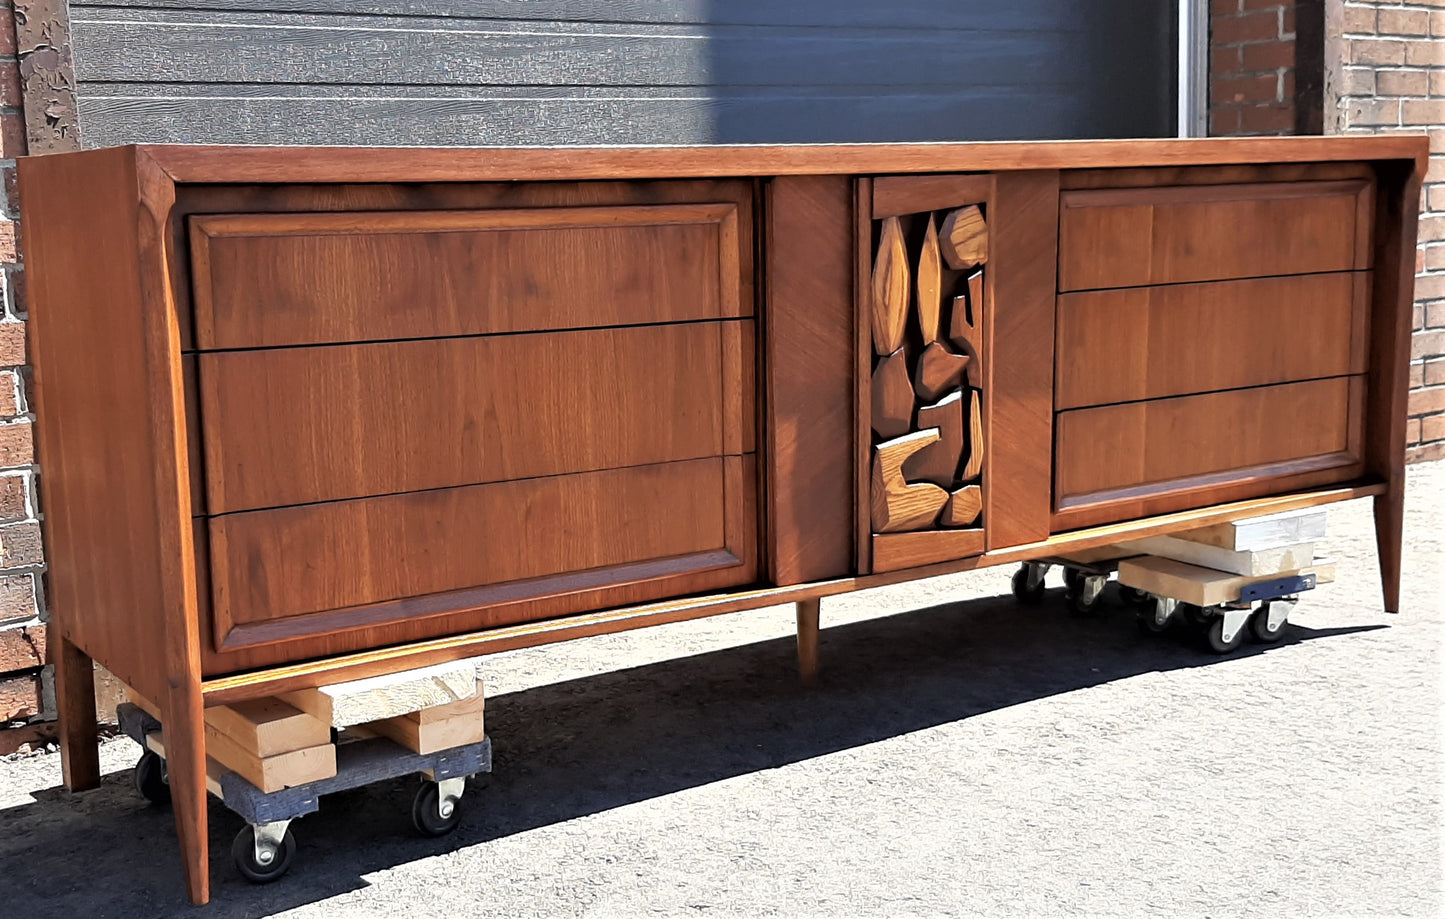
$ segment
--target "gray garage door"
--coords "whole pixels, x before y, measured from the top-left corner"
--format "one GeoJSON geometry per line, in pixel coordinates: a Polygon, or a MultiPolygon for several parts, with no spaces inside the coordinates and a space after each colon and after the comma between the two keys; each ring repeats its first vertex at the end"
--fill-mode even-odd
{"type": "Polygon", "coordinates": [[[83,139],[91,147],[131,142],[183,142],[373,144],[770,143],[1164,136],[1173,133],[1176,65],[1174,4],[1164,0],[130,0],[73,0],[70,10],[83,139]]]}

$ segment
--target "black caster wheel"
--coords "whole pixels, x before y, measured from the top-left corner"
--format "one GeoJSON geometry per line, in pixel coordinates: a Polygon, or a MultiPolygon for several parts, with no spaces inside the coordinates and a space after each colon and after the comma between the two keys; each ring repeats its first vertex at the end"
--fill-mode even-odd
{"type": "Polygon", "coordinates": [[[1243,643],[1249,628],[1240,627],[1228,642],[1223,639],[1224,619],[1221,615],[1211,618],[1205,627],[1203,635],[1204,641],[1209,650],[1217,654],[1227,654],[1237,650],[1243,643]]]}
{"type": "Polygon", "coordinates": [[[1077,590],[1082,588],[1083,583],[1085,576],[1083,572],[1077,569],[1069,567],[1064,567],[1063,572],[1066,589],[1072,589],[1077,590]]]}
{"type": "Polygon", "coordinates": [[[1044,580],[1040,580],[1037,585],[1030,587],[1028,581],[1028,568],[1020,568],[1013,576],[1011,582],[1011,589],[1015,598],[1020,604],[1032,606],[1041,602],[1045,589],[1044,580]]]}
{"type": "Polygon", "coordinates": [[[165,762],[155,752],[148,750],[142,754],[133,771],[133,779],[135,787],[139,794],[153,804],[162,805],[170,803],[171,795],[165,762]]]}
{"type": "Polygon", "coordinates": [[[1211,621],[1215,621],[1214,617],[1207,616],[1202,608],[1196,605],[1180,602],[1176,608],[1176,613],[1186,624],[1202,631],[1208,626],[1211,621]]]}
{"type": "Polygon", "coordinates": [[[413,826],[419,834],[429,837],[440,837],[451,833],[459,825],[461,814],[460,802],[454,802],[449,813],[444,816],[439,812],[440,793],[438,784],[427,780],[418,791],[414,799],[412,809],[412,818],[413,826]]]}
{"type": "Polygon", "coordinates": [[[1268,622],[1270,605],[1266,602],[1252,614],[1248,623],[1248,632],[1255,641],[1264,644],[1274,643],[1280,640],[1287,624],[1287,620],[1281,621],[1276,629],[1270,630],[1268,622]]]}
{"type": "Polygon", "coordinates": [[[1083,579],[1081,576],[1076,583],[1066,587],[1065,596],[1065,602],[1070,613],[1079,617],[1093,617],[1098,613],[1102,603],[1103,596],[1102,591],[1091,599],[1086,599],[1086,593],[1083,579]]]}
{"type": "Polygon", "coordinates": [[[1152,614],[1154,603],[1154,597],[1146,591],[1131,587],[1120,585],[1119,594],[1122,601],[1127,605],[1135,607],[1148,606],[1152,614]]]}
{"type": "Polygon", "coordinates": [[[255,884],[267,884],[277,880],[287,873],[294,861],[297,847],[294,836],[288,828],[270,864],[262,864],[257,860],[255,850],[255,832],[253,826],[247,825],[235,837],[232,847],[232,859],[237,870],[244,879],[255,884]]]}
{"type": "Polygon", "coordinates": [[[1162,625],[1157,622],[1153,603],[1148,606],[1139,605],[1136,620],[1136,624],[1141,634],[1148,636],[1155,636],[1163,634],[1169,630],[1174,618],[1165,621],[1162,625]]]}

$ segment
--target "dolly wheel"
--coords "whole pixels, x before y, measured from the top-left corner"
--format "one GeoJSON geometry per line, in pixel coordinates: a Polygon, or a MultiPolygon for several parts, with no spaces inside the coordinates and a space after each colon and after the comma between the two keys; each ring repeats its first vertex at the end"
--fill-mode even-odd
{"type": "Polygon", "coordinates": [[[1280,640],[1287,624],[1287,616],[1280,617],[1278,624],[1274,629],[1270,629],[1269,623],[1271,608],[1271,604],[1267,602],[1261,605],[1249,619],[1248,630],[1255,641],[1266,644],[1276,642],[1280,640]]]}
{"type": "Polygon", "coordinates": [[[1025,605],[1037,605],[1042,599],[1045,589],[1044,581],[1041,577],[1037,583],[1031,586],[1029,582],[1029,569],[1026,564],[1014,574],[1011,580],[1011,589],[1014,596],[1019,603],[1025,605]]]}
{"type": "Polygon", "coordinates": [[[1228,642],[1223,639],[1225,623],[1223,616],[1215,616],[1210,619],[1205,627],[1204,634],[1205,642],[1210,650],[1218,654],[1227,654],[1236,650],[1243,644],[1248,628],[1239,628],[1228,642]]]}
{"type": "Polygon", "coordinates": [[[267,884],[277,880],[287,873],[295,859],[297,845],[294,836],[288,828],[285,832],[280,844],[271,854],[269,862],[263,863],[257,853],[255,828],[247,824],[235,837],[232,847],[232,857],[236,868],[243,878],[254,884],[267,884]]]}
{"type": "Polygon", "coordinates": [[[461,815],[460,800],[454,799],[442,804],[439,784],[428,780],[418,790],[413,802],[412,813],[412,820],[414,827],[419,834],[430,837],[440,837],[451,833],[459,824],[461,815]]]}
{"type": "Polygon", "coordinates": [[[165,763],[155,752],[148,750],[142,754],[133,771],[133,779],[136,790],[151,803],[159,805],[167,804],[172,800],[165,763]]]}

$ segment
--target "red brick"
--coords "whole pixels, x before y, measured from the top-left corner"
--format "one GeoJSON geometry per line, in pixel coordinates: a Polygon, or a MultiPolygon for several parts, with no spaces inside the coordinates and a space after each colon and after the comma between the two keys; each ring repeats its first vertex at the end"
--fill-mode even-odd
{"type": "Polygon", "coordinates": [[[1445,412],[1445,387],[1431,387],[1410,391],[1408,399],[1408,414],[1412,416],[1427,415],[1439,412],[1445,412]]]}
{"type": "Polygon", "coordinates": [[[1275,10],[1292,5],[1293,0],[1262,0],[1243,0],[1242,8],[1244,11],[1267,10],[1275,10]]]}
{"type": "Polygon", "coordinates": [[[44,665],[47,633],[47,628],[43,623],[20,628],[0,629],[0,673],[6,673],[37,668],[44,665]]]}
{"type": "Polygon", "coordinates": [[[1211,103],[1253,103],[1278,101],[1278,76],[1272,73],[1269,74],[1212,80],[1210,85],[1211,103]]]}
{"type": "Polygon", "coordinates": [[[1445,355],[1445,329],[1438,329],[1413,333],[1411,343],[1411,360],[1416,360],[1424,358],[1445,355]]]}
{"type": "Polygon", "coordinates": [[[1211,110],[1210,114],[1209,135],[1214,136],[1233,136],[1240,133],[1240,114],[1238,109],[1230,108],[1216,108],[1211,110]]]}
{"type": "Polygon", "coordinates": [[[1256,106],[1243,109],[1241,113],[1241,124],[1242,132],[1248,134],[1273,133],[1291,133],[1294,127],[1294,111],[1292,103],[1269,106],[1256,106]]]}
{"type": "Polygon", "coordinates": [[[1436,36],[1445,35],[1445,11],[1430,12],[1430,23],[1432,36],[1436,36]]]}
{"type": "Polygon", "coordinates": [[[17,261],[17,223],[9,220],[0,220],[0,262],[13,263],[17,261]]]}
{"type": "Polygon", "coordinates": [[[1445,216],[1432,216],[1421,219],[1418,231],[1420,240],[1445,238],[1445,216]]]}
{"type": "Polygon", "coordinates": [[[1228,14],[1238,12],[1241,8],[1241,0],[1212,0],[1210,6],[1211,14],[1215,15],[1228,14]]]}
{"type": "Polygon", "coordinates": [[[1445,384],[1445,358],[1437,358],[1432,360],[1427,360],[1421,365],[1423,372],[1423,380],[1426,385],[1438,385],[1445,384]]]}
{"type": "Polygon", "coordinates": [[[20,720],[41,714],[41,684],[39,674],[33,673],[0,679],[0,722],[20,720]]]}
{"type": "Polygon", "coordinates": [[[0,568],[17,568],[37,566],[43,564],[43,555],[41,535],[38,523],[34,521],[0,526],[0,568]]]}
{"type": "Polygon", "coordinates": [[[1242,51],[1245,46],[1235,46],[1215,47],[1211,49],[1210,58],[1209,73],[1214,76],[1221,76],[1234,74],[1242,71],[1242,51]]]}
{"type": "Polygon", "coordinates": [[[1242,71],[1253,72],[1295,67],[1295,44],[1292,40],[1251,44],[1240,46],[1242,61],[1242,71]]]}
{"type": "Polygon", "coordinates": [[[6,282],[3,286],[9,291],[11,309],[18,315],[24,316],[28,313],[29,305],[26,290],[25,272],[18,267],[4,271],[6,282]]]}
{"type": "Polygon", "coordinates": [[[1445,303],[1438,302],[1425,305],[1425,316],[1423,328],[1432,329],[1445,328],[1445,303]]]}
{"type": "Polygon", "coordinates": [[[1421,443],[1421,419],[1417,418],[1408,418],[1406,422],[1406,441],[1407,445],[1415,445],[1421,443]]]}
{"type": "Polygon", "coordinates": [[[1412,306],[1412,331],[1419,331],[1425,329],[1425,323],[1424,318],[1425,314],[1424,305],[1417,303],[1412,306]]]}
{"type": "MultiPolygon", "coordinates": [[[[1440,270],[1445,269],[1445,246],[1438,245],[1427,247],[1421,250],[1424,263],[1420,270],[1440,270]]],[[[1445,187],[1441,187],[1441,191],[1445,191],[1445,187]]]]}
{"type": "Polygon", "coordinates": [[[1285,37],[1293,38],[1295,31],[1295,11],[1292,3],[1282,7],[1280,18],[1280,35],[1283,39],[1285,37]]]}
{"type": "Polygon", "coordinates": [[[1351,34],[1374,34],[1377,30],[1377,20],[1376,11],[1373,7],[1351,6],[1345,6],[1343,10],[1343,32],[1351,34]]]}
{"type": "Polygon", "coordinates": [[[1415,36],[1430,35],[1430,12],[1425,10],[1387,9],[1379,9],[1377,32],[1381,34],[1415,36]]]}
{"type": "Polygon", "coordinates": [[[32,424],[28,422],[0,424],[0,468],[13,468],[34,465],[34,457],[32,424]]]}
{"type": "Polygon", "coordinates": [[[1406,48],[1405,63],[1416,66],[1445,66],[1445,43],[1426,39],[1408,42],[1406,48]]]}
{"type": "Polygon", "coordinates": [[[1376,83],[1378,94],[1385,96],[1424,96],[1429,94],[1429,72],[1421,70],[1381,70],[1376,75],[1376,83]]]}
{"type": "Polygon", "coordinates": [[[1216,17],[1213,21],[1211,40],[1216,44],[1229,44],[1239,42],[1262,41],[1279,37],[1279,14],[1275,11],[1261,11],[1229,16],[1216,17]]]}
{"type": "Polygon", "coordinates": [[[0,105],[17,108],[23,106],[23,96],[21,86],[18,63],[12,61],[0,60],[0,105]]]}
{"type": "Polygon", "coordinates": [[[1376,72],[1374,68],[1368,67],[1349,67],[1344,69],[1339,93],[1343,96],[1373,96],[1376,88],[1376,72]]]}
{"type": "MultiPolygon", "coordinates": [[[[1407,463],[1429,462],[1445,458],[1445,441],[1436,441],[1438,442],[1427,443],[1417,446],[1409,447],[1406,452],[1406,459],[1407,463]]],[[[1445,416],[1436,416],[1444,418],[1445,416]]]]}
{"type": "Polygon", "coordinates": [[[22,410],[21,391],[21,381],[17,373],[6,370],[0,372],[0,416],[15,416],[21,414],[22,410]]]}
{"type": "Polygon", "coordinates": [[[1413,390],[1424,385],[1424,364],[1421,362],[1414,362],[1409,365],[1409,378],[1408,388],[1413,390]]]}
{"type": "Polygon", "coordinates": [[[1445,123],[1445,99],[1439,100],[1420,100],[1406,99],[1401,102],[1401,118],[1400,123],[1404,125],[1436,125],[1445,123]]]}
{"type": "Polygon", "coordinates": [[[9,367],[24,365],[26,361],[26,328],[24,322],[8,322],[0,321],[0,366],[9,367]]]}
{"type": "Polygon", "coordinates": [[[34,618],[37,612],[34,576],[30,574],[13,574],[0,577],[0,621],[24,621],[34,618]]]}
{"type": "Polygon", "coordinates": [[[1421,441],[1427,443],[1439,441],[1445,441],[1445,414],[1431,416],[1421,419],[1421,441]]]}
{"type": "Polygon", "coordinates": [[[1349,41],[1348,55],[1348,63],[1359,65],[1400,65],[1405,63],[1406,51],[1406,43],[1398,40],[1353,39],[1349,41]]]}
{"type": "Polygon", "coordinates": [[[12,112],[0,113],[0,158],[7,159],[13,159],[26,154],[27,150],[26,132],[23,118],[20,114],[12,112]]]}
{"type": "Polygon", "coordinates": [[[27,494],[28,490],[26,478],[23,474],[0,475],[0,522],[5,522],[23,520],[30,516],[27,494]]]}

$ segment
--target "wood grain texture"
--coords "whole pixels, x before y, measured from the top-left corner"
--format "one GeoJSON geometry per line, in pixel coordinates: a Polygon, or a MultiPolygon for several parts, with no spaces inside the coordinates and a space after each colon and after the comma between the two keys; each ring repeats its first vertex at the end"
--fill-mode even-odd
{"type": "Polygon", "coordinates": [[[1127,542],[1121,545],[1137,554],[1145,554],[1172,559],[1211,569],[1253,577],[1262,577],[1295,571],[1308,566],[1314,560],[1316,547],[1313,541],[1261,550],[1233,551],[1197,543],[1173,536],[1156,536],[1127,542]]]}
{"type": "Polygon", "coordinates": [[[914,385],[909,379],[907,358],[904,349],[900,349],[879,359],[870,378],[871,402],[871,428],[880,438],[889,439],[901,436],[912,430],[914,411],[914,385]]]}
{"type": "Polygon", "coordinates": [[[927,483],[910,483],[903,477],[902,466],[909,458],[924,448],[939,441],[939,429],[927,429],[881,443],[874,448],[871,494],[872,523],[875,531],[881,533],[923,529],[932,524],[948,498],[948,493],[938,486],[927,483]]]}
{"type": "Polygon", "coordinates": [[[261,758],[241,748],[227,735],[207,726],[205,739],[207,755],[226,769],[237,774],[265,793],[271,793],[336,776],[336,747],[328,740],[323,744],[261,758]]]}
{"type": "Polygon", "coordinates": [[[751,256],[740,248],[738,206],[728,203],[474,211],[367,212],[196,216],[190,220],[195,277],[196,335],[200,348],[234,348],[561,329],[737,317],[751,314],[752,304],[741,299],[740,273],[748,271],[751,256]]]}
{"type": "Polygon", "coordinates": [[[98,746],[98,731],[93,660],[63,636],[48,642],[49,661],[53,666],[58,726],[61,734],[61,756],[62,780],[67,791],[76,792],[99,787],[101,777],[98,746]]]}
{"type": "Polygon", "coordinates": [[[1259,551],[1306,542],[1316,542],[1325,538],[1329,512],[1316,508],[1304,508],[1283,513],[1221,523],[1178,533],[1178,538],[1235,552],[1259,551]]]}
{"type": "Polygon", "coordinates": [[[989,242],[988,227],[981,209],[975,204],[951,211],[945,218],[941,229],[940,244],[943,256],[951,269],[965,270],[987,262],[989,254],[989,242]]]}
{"type": "Polygon", "coordinates": [[[987,314],[985,275],[981,269],[967,275],[964,287],[966,293],[954,297],[951,311],[949,337],[954,346],[970,359],[965,371],[969,385],[980,390],[984,384],[985,374],[982,320],[987,314]]]}
{"type": "Polygon", "coordinates": [[[872,181],[872,215],[874,219],[950,209],[988,201],[992,191],[993,175],[920,175],[916,176],[881,176],[872,181]]]}
{"type": "Polygon", "coordinates": [[[1056,408],[1063,409],[1361,373],[1365,372],[1361,318],[1369,314],[1368,290],[1359,283],[1360,273],[1341,273],[1072,293],[1059,296],[1056,335],[1056,408]]]}
{"type": "Polygon", "coordinates": [[[984,467],[986,452],[984,433],[984,417],[979,390],[971,390],[969,394],[968,421],[967,459],[961,478],[965,481],[972,481],[981,475],[984,467]]]}
{"type": "MultiPolygon", "coordinates": [[[[732,568],[735,583],[746,583],[754,550],[752,539],[737,540],[727,527],[727,514],[741,514],[748,483],[728,488],[723,457],[225,515],[209,521],[213,612],[221,645],[234,627],[442,592],[528,581],[532,598],[549,595],[548,577],[598,569],[605,587],[608,570],[668,558],[723,553],[723,559],[698,564],[732,568]],[[475,551],[480,539],[488,551],[475,551]]],[[[661,578],[656,588],[665,592],[686,570],[661,578]]],[[[311,628],[297,622],[300,636],[330,627],[323,620],[311,628]]],[[[391,615],[405,616],[408,610],[398,607],[391,615]]]]}
{"type": "MultiPolygon", "coordinates": [[[[1145,556],[1121,561],[1118,567],[1118,579],[1120,584],[1200,606],[1207,606],[1237,601],[1243,588],[1258,580],[1270,580],[1288,571],[1261,578],[1213,570],[1170,559],[1145,556]]],[[[1317,565],[1311,564],[1300,568],[1297,573],[1317,575],[1318,583],[1328,583],[1334,579],[1334,567],[1332,563],[1317,565]]]]}
{"type": "Polygon", "coordinates": [[[935,222],[931,214],[927,217],[925,233],[919,256],[916,278],[916,314],[920,335],[925,345],[935,342],[939,338],[942,301],[942,260],[935,222]]]}
{"type": "Polygon", "coordinates": [[[1010,173],[1098,167],[1118,168],[1366,160],[1414,160],[1423,174],[1428,154],[1428,138],[1421,135],[1193,139],[999,143],[719,145],[619,148],[602,145],[523,149],[504,147],[411,148],[261,147],[147,144],[139,147],[180,183],[562,181],[753,176],[906,174],[973,171],[1010,173]]]}
{"type": "Polygon", "coordinates": [[[984,550],[984,531],[979,529],[878,534],[873,537],[873,569],[875,574],[914,568],[954,559],[963,559],[982,554],[984,550]]]}
{"type": "Polygon", "coordinates": [[[911,298],[910,271],[904,237],[898,218],[888,218],[882,221],[873,270],[871,311],[874,351],[880,355],[892,354],[903,346],[907,317],[911,298]]]}
{"type": "Polygon", "coordinates": [[[967,485],[951,492],[949,499],[940,517],[940,525],[947,527],[967,527],[977,522],[982,509],[982,488],[978,485],[967,485]]]}
{"type": "Polygon", "coordinates": [[[475,665],[468,662],[455,662],[283,694],[281,700],[305,712],[328,727],[341,728],[408,714],[432,707],[440,707],[474,699],[479,691],[475,665]]]}
{"type": "MultiPolygon", "coordinates": [[[[203,685],[208,704],[220,704],[348,678],[376,675],[428,664],[695,619],[886,586],[908,581],[1107,546],[1122,539],[1191,528],[1227,520],[1374,496],[1384,493],[1383,483],[1320,488],[1264,498],[1249,499],[1053,535],[1037,543],[890,571],[781,587],[763,587],[669,600],[478,631],[460,632],[441,638],[290,664],[251,672],[212,677],[203,685]]],[[[937,536],[937,532],[925,534],[886,534],[890,540],[895,535],[937,536]]]]}
{"type": "Polygon", "coordinates": [[[1370,268],[1370,253],[1359,244],[1372,232],[1368,221],[1359,221],[1360,204],[1371,192],[1371,184],[1363,179],[1328,182],[1270,183],[1181,187],[1083,190],[1062,193],[1059,223],[1059,291],[1067,291],[1370,268]]]}
{"type": "Polygon", "coordinates": [[[938,428],[940,440],[923,448],[903,464],[904,477],[911,482],[927,481],[948,489],[957,479],[964,449],[965,427],[962,392],[955,391],[934,404],[921,407],[918,412],[918,428],[923,429],[938,428]]]}
{"type": "MultiPolygon", "coordinates": [[[[767,503],[768,557],[771,581],[779,586],[840,576],[855,569],[852,527],[855,516],[854,461],[857,361],[868,359],[870,349],[855,347],[853,203],[853,184],[842,176],[780,178],[768,183],[767,298],[764,372],[767,377],[767,449],[764,456],[767,503]]],[[[863,419],[861,435],[867,438],[868,421],[863,419]]]]}
{"type": "Polygon", "coordinates": [[[1143,167],[1070,170],[1061,176],[1061,189],[1115,188],[1199,185],[1226,185],[1310,181],[1334,181],[1352,179],[1372,179],[1374,174],[1371,164],[1356,162],[1319,162],[1315,163],[1257,163],[1246,165],[1200,165],[1165,167],[1143,167]]]}
{"type": "Polygon", "coordinates": [[[918,397],[925,401],[937,400],[947,391],[956,387],[961,383],[969,357],[955,353],[947,346],[940,342],[934,341],[927,346],[919,357],[915,371],[913,387],[918,397]]]}
{"type": "Polygon", "coordinates": [[[263,758],[330,743],[330,723],[305,712],[283,700],[274,697],[238,702],[231,706],[214,706],[206,709],[204,718],[208,731],[224,734],[235,745],[254,757],[263,758]]]}
{"type": "Polygon", "coordinates": [[[816,687],[819,682],[820,666],[818,646],[819,638],[820,602],[816,599],[798,601],[795,605],[797,632],[797,648],[800,682],[806,687],[816,687]]]}
{"type": "Polygon", "coordinates": [[[364,725],[369,731],[389,738],[415,753],[428,754],[482,741],[486,737],[483,711],[479,709],[473,712],[462,712],[448,719],[424,722],[410,715],[381,720],[364,725]]]}
{"type": "Polygon", "coordinates": [[[1217,500],[1217,492],[1231,486],[1266,493],[1284,486],[1270,480],[1309,475],[1311,484],[1347,480],[1361,472],[1363,377],[1339,377],[1329,379],[1068,411],[1058,414],[1055,496],[1060,513],[1055,523],[1120,519],[1140,513],[1142,507],[1166,511],[1217,500]]]}
{"type": "Polygon", "coordinates": [[[991,227],[991,256],[985,279],[985,308],[982,319],[988,356],[984,372],[986,400],[983,427],[985,450],[984,516],[989,550],[1045,540],[1050,530],[1053,438],[1053,358],[1041,344],[1054,341],[1056,247],[1058,220],[1058,174],[1053,172],[999,174],[988,210],[991,227]]]}
{"type": "Polygon", "coordinates": [[[741,432],[752,425],[753,413],[741,381],[753,378],[751,354],[724,348],[724,323],[705,322],[643,327],[201,354],[200,362],[208,503],[211,514],[683,460],[743,451],[741,432]]]}

